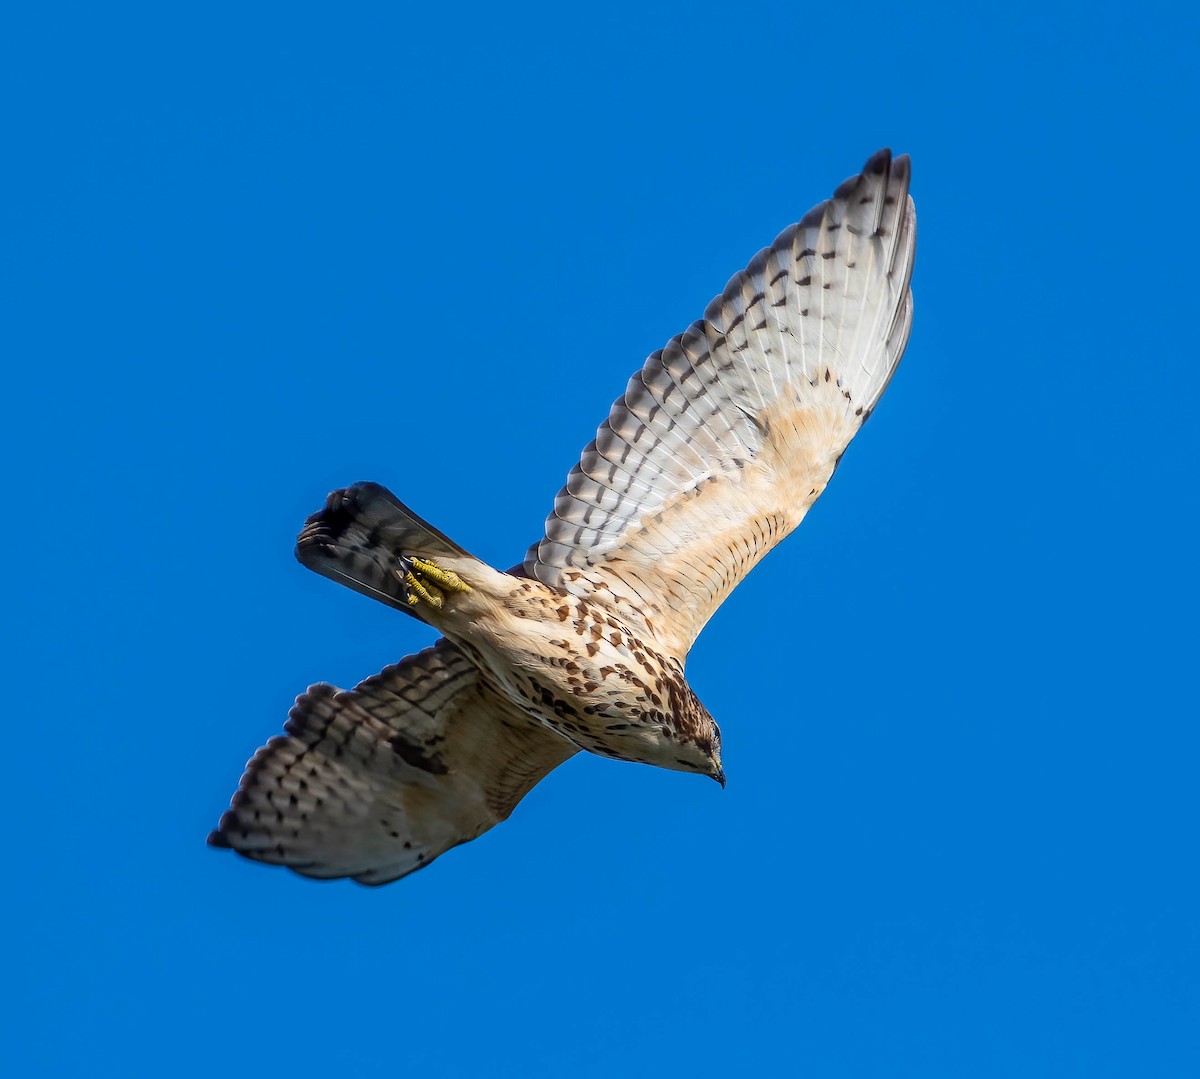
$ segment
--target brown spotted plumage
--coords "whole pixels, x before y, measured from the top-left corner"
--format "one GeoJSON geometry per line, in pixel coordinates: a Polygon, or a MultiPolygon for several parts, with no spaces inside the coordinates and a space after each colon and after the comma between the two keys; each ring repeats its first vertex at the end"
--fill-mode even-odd
{"type": "Polygon", "coordinates": [[[908,193],[909,159],[882,151],[824,202],[759,253],[689,329],[647,360],[569,475],[540,540],[510,574],[487,566],[417,517],[384,488],[367,483],[334,492],[298,537],[297,556],[306,566],[426,621],[444,634],[441,642],[347,691],[317,685],[299,698],[282,736],[256,753],[210,842],[315,877],[347,876],[372,885],[402,877],[501,821],[543,776],[578,750],[707,775],[724,783],[719,729],[684,679],[686,654],[714,610],[763,555],[795,529],[826,486],[846,447],[874,407],[903,354],[911,325],[915,213],[908,193]]]}

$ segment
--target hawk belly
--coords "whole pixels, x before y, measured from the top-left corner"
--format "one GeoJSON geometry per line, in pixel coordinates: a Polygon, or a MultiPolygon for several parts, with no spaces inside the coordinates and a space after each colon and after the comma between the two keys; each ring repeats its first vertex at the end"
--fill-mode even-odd
{"type": "Polygon", "coordinates": [[[719,735],[714,722],[687,683],[679,663],[659,652],[611,613],[591,603],[555,591],[538,582],[499,573],[477,562],[484,574],[455,559],[454,568],[473,589],[450,599],[443,610],[422,615],[475,660],[493,688],[534,719],[583,749],[611,758],[719,776],[719,735]]]}

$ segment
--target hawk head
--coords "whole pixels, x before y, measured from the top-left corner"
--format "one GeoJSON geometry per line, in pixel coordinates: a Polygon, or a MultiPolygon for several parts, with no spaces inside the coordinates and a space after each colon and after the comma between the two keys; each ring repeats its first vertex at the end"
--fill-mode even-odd
{"type": "Polygon", "coordinates": [[[677,747],[683,749],[686,755],[679,757],[679,766],[683,769],[706,775],[715,780],[724,788],[726,784],[726,778],[722,767],[721,736],[720,728],[705,707],[692,695],[692,715],[688,717],[690,721],[681,733],[685,736],[682,745],[677,747]]]}

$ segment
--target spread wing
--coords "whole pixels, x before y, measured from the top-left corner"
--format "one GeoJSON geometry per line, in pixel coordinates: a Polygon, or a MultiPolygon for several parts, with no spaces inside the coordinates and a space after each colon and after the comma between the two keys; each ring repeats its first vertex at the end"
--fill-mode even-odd
{"type": "Polygon", "coordinates": [[[571,472],[547,521],[545,537],[528,551],[523,572],[563,591],[611,603],[627,619],[652,634],[668,653],[682,659],[713,612],[760,558],[799,524],[830,478],[843,452],[885,389],[907,344],[912,318],[910,283],[915,243],[915,212],[908,194],[910,162],[885,150],[765,249],[709,304],[704,317],[647,360],[571,472]]]}
{"type": "Polygon", "coordinates": [[[254,860],[285,865],[306,876],[322,878],[350,877],[364,884],[384,884],[427,865],[449,848],[470,840],[507,818],[521,798],[545,775],[576,752],[573,745],[513,709],[478,680],[476,667],[453,645],[444,640],[346,691],[322,683],[299,697],[285,726],[286,735],[272,739],[250,760],[231,805],[208,840],[215,846],[229,847],[254,860]]]}

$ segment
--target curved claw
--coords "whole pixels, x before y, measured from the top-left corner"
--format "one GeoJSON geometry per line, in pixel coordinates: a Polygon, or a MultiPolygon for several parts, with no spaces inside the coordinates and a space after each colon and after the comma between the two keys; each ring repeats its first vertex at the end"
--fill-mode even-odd
{"type": "Polygon", "coordinates": [[[412,558],[411,563],[412,569],[434,583],[442,589],[452,592],[468,592],[472,589],[454,572],[441,568],[435,561],[419,558],[412,558]]]}
{"type": "Polygon", "coordinates": [[[444,604],[444,594],[435,586],[424,582],[410,570],[404,577],[404,582],[409,590],[408,602],[410,606],[415,606],[419,600],[423,600],[435,609],[440,610],[444,604]]]}
{"type": "Polygon", "coordinates": [[[456,573],[444,569],[431,560],[417,557],[402,557],[396,575],[403,583],[407,591],[407,603],[411,606],[417,606],[422,600],[436,610],[441,610],[445,602],[445,592],[468,592],[472,590],[456,573]]]}

